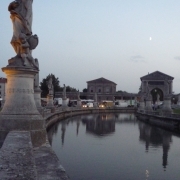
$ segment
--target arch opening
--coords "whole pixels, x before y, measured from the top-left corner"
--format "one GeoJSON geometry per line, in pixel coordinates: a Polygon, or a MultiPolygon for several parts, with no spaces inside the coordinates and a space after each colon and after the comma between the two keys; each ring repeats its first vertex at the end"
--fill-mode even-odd
{"type": "Polygon", "coordinates": [[[156,102],[160,102],[161,101],[162,102],[164,98],[164,96],[163,91],[159,88],[155,88],[151,90],[151,94],[153,103],[155,104],[156,102]]]}

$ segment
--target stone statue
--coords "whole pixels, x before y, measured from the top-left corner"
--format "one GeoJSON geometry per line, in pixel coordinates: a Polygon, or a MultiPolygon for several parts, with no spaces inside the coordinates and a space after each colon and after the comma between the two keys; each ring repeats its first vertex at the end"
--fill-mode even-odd
{"type": "Polygon", "coordinates": [[[31,54],[32,54],[31,50],[36,48],[36,47],[38,44],[38,39],[37,35],[32,35],[32,6],[33,0],[15,0],[9,4],[8,10],[9,10],[11,15],[10,17],[12,21],[13,27],[13,36],[11,40],[11,44],[17,54],[17,57],[20,57],[22,60],[22,65],[25,66],[31,66],[37,69],[39,68],[37,67],[34,59],[31,54]]]}
{"type": "Polygon", "coordinates": [[[66,87],[64,83],[63,94],[63,99],[66,99],[66,87]]]}
{"type": "Polygon", "coordinates": [[[77,96],[77,98],[80,102],[80,93],[78,89],[77,96]]]}
{"type": "Polygon", "coordinates": [[[161,95],[157,94],[157,102],[161,101],[160,100],[160,96],[161,95]]]}
{"type": "Polygon", "coordinates": [[[146,96],[149,100],[151,97],[149,86],[147,81],[146,90],[146,96]]]}
{"type": "MultiPolygon", "coordinates": [[[[35,75],[34,82],[34,88],[39,88],[39,72],[35,75]]],[[[35,63],[38,68],[39,68],[39,64],[38,59],[35,59],[35,63]]]]}
{"type": "Polygon", "coordinates": [[[171,92],[170,87],[171,81],[166,80],[165,82],[167,87],[167,91],[166,95],[169,95],[171,92]]]}
{"type": "Polygon", "coordinates": [[[51,76],[48,81],[47,83],[49,91],[49,95],[53,95],[54,88],[52,82],[52,76],[51,76]]]}

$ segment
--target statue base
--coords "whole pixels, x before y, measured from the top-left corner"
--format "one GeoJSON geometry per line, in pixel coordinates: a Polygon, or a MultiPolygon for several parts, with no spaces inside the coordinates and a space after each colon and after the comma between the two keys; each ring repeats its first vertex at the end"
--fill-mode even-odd
{"type": "Polygon", "coordinates": [[[7,78],[6,95],[5,103],[0,113],[0,130],[3,131],[30,131],[31,135],[32,141],[33,146],[36,147],[40,146],[46,142],[46,135],[45,122],[43,118],[37,109],[36,106],[34,98],[34,79],[35,73],[36,75],[38,71],[34,69],[30,68],[16,67],[10,67],[8,66],[1,69],[6,74],[7,78]]]}
{"type": "Polygon", "coordinates": [[[67,98],[63,98],[62,101],[62,107],[67,107],[68,106],[67,102],[67,98]]]}
{"type": "Polygon", "coordinates": [[[163,114],[171,114],[173,112],[171,106],[171,95],[166,95],[164,98],[163,106],[162,110],[163,114]]]}
{"type": "Polygon", "coordinates": [[[150,112],[152,112],[152,104],[151,100],[146,100],[146,105],[145,109],[147,113],[150,112]]]}
{"type": "Polygon", "coordinates": [[[98,107],[98,103],[96,102],[93,103],[94,108],[97,108],[98,107]]]}
{"type": "Polygon", "coordinates": [[[47,96],[47,103],[46,107],[47,109],[51,109],[54,108],[53,97],[53,95],[49,94],[47,96]]]}
{"type": "Polygon", "coordinates": [[[145,109],[145,102],[144,101],[140,101],[140,105],[138,109],[140,111],[144,111],[145,109]]]}
{"type": "Polygon", "coordinates": [[[81,107],[82,105],[81,100],[78,100],[77,103],[77,107],[81,107]]]}
{"type": "Polygon", "coordinates": [[[8,64],[7,67],[18,67],[29,68],[33,68],[32,62],[31,64],[30,61],[27,60],[26,63],[26,65],[24,65],[22,57],[20,55],[16,55],[16,56],[8,60],[8,64]]]}
{"type": "Polygon", "coordinates": [[[41,89],[39,88],[35,88],[34,91],[34,97],[36,106],[38,111],[41,113],[43,109],[41,105],[41,89]]]}

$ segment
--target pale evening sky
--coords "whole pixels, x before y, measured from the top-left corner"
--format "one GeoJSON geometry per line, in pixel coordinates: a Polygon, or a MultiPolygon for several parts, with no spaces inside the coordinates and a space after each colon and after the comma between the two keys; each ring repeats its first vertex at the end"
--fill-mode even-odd
{"type": "MultiPolygon", "coordinates": [[[[64,83],[82,91],[87,86],[85,82],[102,77],[117,83],[117,90],[122,90],[134,93],[138,92],[140,84],[140,77],[158,70],[175,78],[173,83],[175,93],[180,93],[180,9],[179,11],[180,4],[179,0],[112,0],[34,0],[33,5],[33,34],[37,34],[39,38],[39,44],[33,52],[33,57],[38,58],[40,66],[40,81],[49,74],[52,73],[59,78],[61,87],[64,83]]],[[[0,37],[1,41],[0,52],[0,67],[5,67],[11,57],[16,55],[10,43],[13,31],[9,13],[7,9],[10,2],[9,0],[2,0],[0,7],[0,37]]],[[[5,75],[1,70],[0,77],[5,77],[5,75]]]]}

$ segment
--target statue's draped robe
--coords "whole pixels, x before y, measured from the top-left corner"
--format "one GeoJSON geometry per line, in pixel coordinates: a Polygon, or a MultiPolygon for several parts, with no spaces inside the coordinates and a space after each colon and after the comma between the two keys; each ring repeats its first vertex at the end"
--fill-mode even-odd
{"type": "Polygon", "coordinates": [[[13,25],[13,36],[11,42],[12,45],[16,53],[19,54],[20,52],[20,48],[21,44],[19,39],[22,35],[23,36],[27,38],[29,37],[27,36],[31,36],[32,32],[32,6],[33,0],[18,0],[13,2],[9,5],[12,7],[8,9],[11,13],[11,17],[13,25]],[[11,6],[12,3],[18,3],[18,6],[13,8],[13,5],[11,6]]]}

